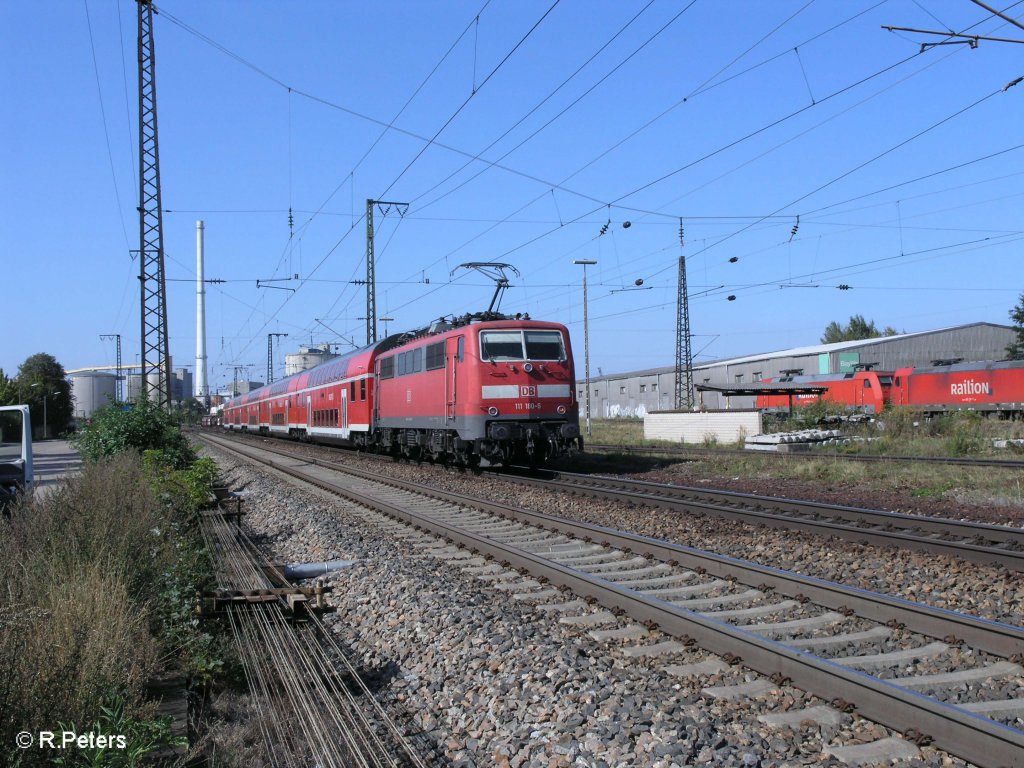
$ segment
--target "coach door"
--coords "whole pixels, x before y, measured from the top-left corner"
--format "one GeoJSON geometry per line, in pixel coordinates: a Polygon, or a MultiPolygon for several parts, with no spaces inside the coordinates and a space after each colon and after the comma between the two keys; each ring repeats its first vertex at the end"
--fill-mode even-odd
{"type": "Polygon", "coordinates": [[[341,388],[341,426],[343,430],[343,438],[348,436],[349,423],[348,406],[348,386],[344,385],[341,388]]]}

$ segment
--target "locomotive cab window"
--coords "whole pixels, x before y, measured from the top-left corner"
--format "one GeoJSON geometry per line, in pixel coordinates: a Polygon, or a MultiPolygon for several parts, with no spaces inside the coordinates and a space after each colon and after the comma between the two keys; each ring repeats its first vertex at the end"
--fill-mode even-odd
{"type": "Polygon", "coordinates": [[[557,331],[536,331],[526,330],[524,334],[527,360],[563,360],[565,356],[561,333],[557,331]]]}
{"type": "Polygon", "coordinates": [[[524,359],[522,332],[518,331],[486,331],[481,333],[481,356],[484,360],[497,361],[512,361],[524,359]]]}
{"type": "Polygon", "coordinates": [[[552,330],[510,330],[506,331],[484,331],[480,333],[481,359],[488,361],[553,360],[565,360],[565,352],[561,332],[552,330]]]}

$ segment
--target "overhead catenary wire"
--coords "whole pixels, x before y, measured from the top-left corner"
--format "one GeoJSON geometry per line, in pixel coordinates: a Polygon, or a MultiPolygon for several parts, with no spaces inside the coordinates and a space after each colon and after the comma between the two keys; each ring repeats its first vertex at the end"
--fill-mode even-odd
{"type": "MultiPolygon", "coordinates": [[[[549,189],[549,190],[553,190],[554,188],[552,187],[550,188],[549,189]]],[[[563,222],[559,222],[560,226],[563,222]]]]}

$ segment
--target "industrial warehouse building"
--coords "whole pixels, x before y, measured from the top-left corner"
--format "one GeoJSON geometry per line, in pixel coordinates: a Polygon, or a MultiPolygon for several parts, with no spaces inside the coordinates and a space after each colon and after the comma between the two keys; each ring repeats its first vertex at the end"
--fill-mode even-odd
{"type": "MultiPolygon", "coordinates": [[[[693,385],[706,384],[721,387],[739,387],[771,378],[776,379],[786,371],[808,374],[852,372],[855,366],[870,364],[878,371],[910,366],[927,366],[938,360],[996,360],[1005,358],[1005,349],[1017,339],[1016,330],[1009,326],[987,323],[974,323],[949,328],[870,339],[817,345],[720,360],[693,366],[693,385]]],[[[632,372],[591,377],[591,413],[594,418],[640,417],[651,411],[672,410],[674,403],[675,381],[674,365],[632,372]]],[[[726,397],[717,392],[695,392],[696,404],[706,410],[753,408],[755,404],[752,396],[726,397]]],[[[577,394],[581,404],[585,401],[585,383],[580,378],[577,382],[577,394]]]]}

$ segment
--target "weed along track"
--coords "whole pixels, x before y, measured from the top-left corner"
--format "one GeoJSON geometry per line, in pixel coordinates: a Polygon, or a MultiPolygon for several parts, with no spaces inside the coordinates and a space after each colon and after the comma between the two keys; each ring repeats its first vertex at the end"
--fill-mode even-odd
{"type": "MultiPolygon", "coordinates": [[[[252,445],[209,439],[211,444],[372,509],[377,532],[398,547],[410,547],[468,602],[453,612],[473,618],[480,584],[491,596],[480,628],[469,618],[455,648],[474,683],[458,682],[460,717],[428,721],[447,743],[449,757],[493,749],[501,755],[597,757],[600,740],[607,764],[659,764],[714,761],[736,765],[792,760],[859,763],[904,758],[947,760],[938,749],[980,766],[1021,765],[1024,748],[1024,670],[1020,665],[1024,634],[1020,626],[966,615],[618,530],[381,477],[378,473],[266,452],[252,445]],[[519,656],[519,674],[548,680],[542,695],[506,683],[505,697],[522,696],[536,719],[557,709],[568,726],[556,728],[542,717],[524,741],[518,719],[489,715],[483,690],[500,681],[505,655],[535,657],[535,666],[519,656]],[[487,623],[517,623],[519,637],[529,629],[526,649],[508,643],[495,657],[488,646],[487,623]],[[578,704],[597,690],[616,704],[618,731],[611,735],[598,729],[600,708],[578,704]],[[494,677],[481,686],[479,672],[491,669],[494,677]]],[[[409,604],[388,604],[397,626],[422,607],[415,599],[409,604]]],[[[442,701],[453,701],[447,683],[436,693],[442,701]]],[[[429,645],[432,633],[420,623],[420,635],[429,645]]]]}

